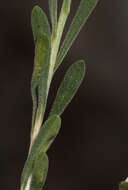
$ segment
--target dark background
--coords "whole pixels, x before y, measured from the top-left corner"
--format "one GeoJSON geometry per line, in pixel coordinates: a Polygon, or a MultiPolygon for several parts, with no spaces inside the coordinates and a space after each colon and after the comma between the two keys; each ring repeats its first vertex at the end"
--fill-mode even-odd
{"type": "MultiPolygon", "coordinates": [[[[128,0],[100,0],[100,2],[83,29],[55,76],[50,92],[48,108],[49,107],[55,95],[57,87],[69,65],[78,59],[85,59],[87,64],[87,72],[86,77],[83,83],[74,99],[63,115],[62,129],[55,142],[48,152],[50,161],[49,172],[46,185],[44,189],[51,190],[61,189],[62,190],[75,190],[79,189],[92,190],[96,189],[101,190],[117,190],[119,181],[124,179],[128,174],[128,79],[128,0]]],[[[38,3],[48,14],[48,4],[47,0],[34,1],[32,0],[5,0],[0,2],[0,189],[13,190],[20,189],[20,177],[23,166],[26,159],[29,145],[29,136],[31,124],[31,116],[32,104],[30,90],[30,83],[33,65],[34,49],[33,38],[30,23],[30,13],[33,6],[38,3]]],[[[80,0],[72,0],[71,15],[65,28],[67,28],[80,0]]]]}

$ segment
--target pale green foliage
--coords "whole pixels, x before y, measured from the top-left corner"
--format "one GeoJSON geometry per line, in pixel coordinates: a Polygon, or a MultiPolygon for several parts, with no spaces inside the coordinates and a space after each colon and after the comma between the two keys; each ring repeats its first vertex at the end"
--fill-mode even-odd
{"type": "Polygon", "coordinates": [[[53,104],[52,109],[50,113],[50,115],[57,114],[57,115],[61,115],[69,103],[72,99],[78,89],[80,85],[83,80],[85,73],[85,66],[84,61],[79,61],[71,65],[71,66],[67,72],[58,90],[56,98],[53,104]]]}
{"type": "Polygon", "coordinates": [[[42,151],[38,152],[38,153],[35,159],[35,162],[33,170],[33,175],[31,185],[31,190],[42,190],[42,186],[44,185],[47,175],[48,171],[48,158],[47,154],[42,151]]]}
{"type": "Polygon", "coordinates": [[[43,121],[43,117],[45,110],[47,98],[47,86],[48,76],[50,61],[51,44],[51,40],[50,25],[49,25],[47,17],[43,11],[39,6],[35,6],[32,11],[31,17],[32,29],[35,42],[35,52],[34,67],[31,84],[31,90],[33,102],[33,108],[32,127],[32,131],[31,135],[33,134],[34,126],[36,118],[40,118],[41,121],[43,121]],[[38,108],[37,106],[38,104],[38,108]]]}
{"type": "Polygon", "coordinates": [[[49,39],[51,35],[50,28],[50,26],[46,15],[40,7],[36,5],[33,9],[32,11],[31,18],[31,22],[32,28],[34,39],[35,41],[40,38],[40,36],[45,34],[45,36],[46,34],[49,39]]]}
{"type": "Polygon", "coordinates": [[[39,39],[37,41],[35,47],[35,52],[34,67],[31,84],[31,89],[33,101],[33,109],[32,128],[32,132],[31,136],[33,134],[34,126],[36,119],[40,118],[41,122],[43,120],[43,116],[45,111],[46,104],[48,92],[47,91],[47,85],[49,68],[50,60],[50,49],[51,51],[50,41],[47,37],[46,35],[41,35],[39,39]]]}
{"type": "Polygon", "coordinates": [[[48,118],[43,125],[43,120],[45,112],[48,95],[51,82],[53,76],[56,70],[61,63],[67,53],[73,42],[91,13],[97,4],[98,0],[81,0],[80,5],[78,9],[64,41],[60,48],[60,44],[65,24],[67,19],[70,12],[71,0],[63,0],[62,6],[59,17],[57,13],[58,5],[57,6],[58,0],[49,0],[49,9],[51,21],[52,28],[51,29],[46,15],[40,7],[36,5],[32,10],[31,19],[32,29],[34,38],[35,46],[35,53],[33,75],[32,73],[31,89],[33,104],[32,126],[31,139],[29,154],[22,173],[21,184],[21,190],[41,190],[45,182],[48,170],[48,157],[46,153],[48,149],[56,137],[59,132],[61,124],[61,120],[60,116],[68,105],[74,96],[83,80],[85,73],[85,65],[84,61],[78,61],[72,65],[67,72],[59,88],[48,118]]]}
{"type": "Polygon", "coordinates": [[[69,30],[66,36],[62,45],[56,61],[55,70],[56,70],[63,60],[68,51],[72,44],[75,39],[85,23],[95,7],[99,0],[81,0],[80,3],[79,7],[71,24],[69,28],[69,30]]]}
{"type": "Polygon", "coordinates": [[[58,8],[57,4],[57,0],[49,0],[49,10],[51,19],[53,34],[55,32],[57,25],[57,6],[58,8]]]}
{"type": "Polygon", "coordinates": [[[55,115],[54,115],[50,117],[49,118],[40,129],[39,133],[32,147],[24,167],[22,175],[21,182],[23,185],[23,190],[24,190],[25,187],[27,183],[28,179],[31,174],[33,174],[33,167],[37,167],[35,165],[35,161],[36,157],[40,151],[45,153],[48,149],[55,138],[59,132],[61,124],[61,120],[59,116],[55,115]]]}

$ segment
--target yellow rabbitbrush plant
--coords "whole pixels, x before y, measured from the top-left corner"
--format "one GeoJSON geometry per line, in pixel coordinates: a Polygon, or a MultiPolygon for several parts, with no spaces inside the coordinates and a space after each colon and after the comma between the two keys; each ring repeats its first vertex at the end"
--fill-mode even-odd
{"type": "Polygon", "coordinates": [[[63,42],[60,48],[60,44],[65,25],[70,12],[71,0],[63,0],[62,5],[59,17],[57,12],[58,6],[58,0],[49,0],[49,10],[51,21],[51,28],[47,17],[43,10],[37,5],[33,8],[31,16],[31,22],[34,39],[35,47],[35,51],[34,66],[31,83],[31,91],[33,103],[32,125],[30,145],[28,157],[23,170],[21,178],[21,190],[41,190],[44,185],[47,176],[48,168],[48,160],[47,151],[59,132],[61,125],[61,116],[67,106],[73,98],[82,82],[85,75],[85,64],[83,60],[80,60],[71,65],[66,74],[59,88],[55,99],[47,120],[44,122],[43,120],[45,112],[49,90],[53,76],[55,72],[62,62],[67,53],[75,39],[87,20],[90,15],[96,6],[99,0],[81,0],[78,8],[71,24],[63,42]]]}

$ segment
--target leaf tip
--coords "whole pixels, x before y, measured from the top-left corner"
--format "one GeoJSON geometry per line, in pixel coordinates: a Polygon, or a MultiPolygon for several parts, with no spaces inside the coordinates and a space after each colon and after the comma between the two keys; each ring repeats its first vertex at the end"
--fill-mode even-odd
{"type": "Polygon", "coordinates": [[[31,10],[34,11],[38,9],[42,9],[38,6],[40,5],[34,5],[33,9],[31,10]]]}
{"type": "Polygon", "coordinates": [[[86,72],[86,65],[84,60],[80,60],[75,63],[78,64],[81,71],[82,71],[83,75],[83,78],[86,72]]]}

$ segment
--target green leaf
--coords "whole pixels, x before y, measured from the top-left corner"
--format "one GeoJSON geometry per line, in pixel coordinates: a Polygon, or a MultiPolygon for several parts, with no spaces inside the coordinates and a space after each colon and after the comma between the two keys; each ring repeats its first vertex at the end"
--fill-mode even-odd
{"type": "Polygon", "coordinates": [[[54,33],[57,25],[57,0],[49,0],[49,8],[51,20],[53,33],[54,33]]]}
{"type": "Polygon", "coordinates": [[[40,124],[42,122],[47,100],[48,93],[47,90],[48,86],[47,85],[49,69],[50,61],[50,56],[51,46],[50,41],[46,35],[41,35],[39,39],[36,41],[35,50],[34,67],[31,84],[31,90],[33,102],[33,109],[32,128],[32,135],[33,133],[34,125],[36,121],[34,120],[40,120],[40,124]],[[37,115],[36,113],[37,110],[37,115]]]}
{"type": "Polygon", "coordinates": [[[44,35],[44,34],[48,36],[49,39],[51,35],[50,30],[50,26],[46,15],[40,7],[36,5],[33,9],[32,11],[31,18],[31,22],[32,28],[34,39],[35,41],[40,38],[40,36],[44,35]]]}
{"type": "Polygon", "coordinates": [[[120,183],[120,185],[119,190],[128,190],[128,183],[124,181],[120,183]]]}
{"type": "Polygon", "coordinates": [[[42,122],[45,110],[47,98],[47,92],[48,94],[47,85],[48,75],[50,62],[51,42],[51,37],[50,28],[47,17],[43,11],[39,6],[35,6],[32,11],[31,18],[32,29],[35,42],[35,52],[34,67],[33,76],[32,74],[31,90],[33,102],[33,109],[32,124],[32,128],[31,137],[32,137],[34,126],[37,119],[37,121],[39,126],[37,127],[39,128],[42,122]],[[36,113],[37,111],[37,115],[36,117],[36,113]]]}
{"type": "Polygon", "coordinates": [[[99,0],[81,0],[80,3],[79,7],[73,20],[71,24],[68,32],[61,47],[60,51],[57,58],[56,64],[54,70],[56,70],[63,60],[66,55],[72,44],[76,38],[78,34],[84,25],[90,15],[97,4],[99,0]]]}
{"type": "Polygon", "coordinates": [[[49,118],[40,129],[39,133],[31,149],[31,151],[25,164],[22,175],[21,179],[21,183],[24,189],[27,183],[29,176],[32,174],[33,170],[33,165],[36,155],[41,151],[46,152],[59,132],[61,124],[61,118],[59,116],[55,115],[54,115],[50,117],[49,118]]]}
{"type": "Polygon", "coordinates": [[[42,151],[40,151],[36,156],[34,163],[33,171],[32,175],[32,179],[31,183],[30,190],[42,190],[42,186],[43,187],[46,180],[47,175],[48,171],[48,156],[42,151]]]}
{"type": "Polygon", "coordinates": [[[59,116],[55,115],[54,115],[50,117],[49,118],[44,124],[41,128],[37,137],[32,147],[31,154],[31,155],[35,153],[33,152],[36,152],[37,148],[43,150],[41,151],[46,152],[50,146],[53,141],[56,137],[59,132],[61,124],[61,118],[59,116]]]}
{"type": "Polygon", "coordinates": [[[67,106],[70,102],[77,91],[79,87],[83,80],[85,73],[85,66],[84,61],[79,61],[71,65],[71,66],[67,72],[58,90],[56,98],[54,102],[51,110],[50,115],[57,114],[57,115],[61,115],[67,106]]]}

